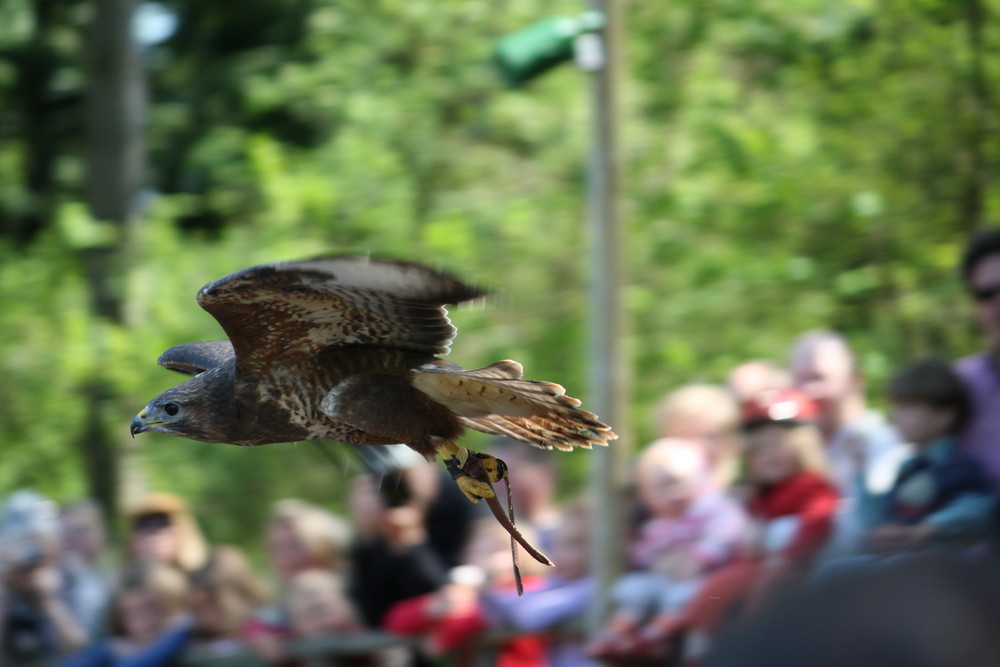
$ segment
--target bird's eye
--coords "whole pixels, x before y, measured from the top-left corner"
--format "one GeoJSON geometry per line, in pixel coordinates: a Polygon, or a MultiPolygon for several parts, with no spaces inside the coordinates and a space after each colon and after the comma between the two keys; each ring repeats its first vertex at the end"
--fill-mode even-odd
{"type": "Polygon", "coordinates": [[[168,403],[163,405],[163,410],[167,415],[172,417],[177,415],[180,411],[180,406],[175,403],[168,403]]]}

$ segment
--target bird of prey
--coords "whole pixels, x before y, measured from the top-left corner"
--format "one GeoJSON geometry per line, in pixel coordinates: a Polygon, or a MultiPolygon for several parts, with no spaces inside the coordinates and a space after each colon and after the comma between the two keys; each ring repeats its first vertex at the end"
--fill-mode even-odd
{"type": "Polygon", "coordinates": [[[159,356],[159,365],[194,376],[154,397],[131,422],[131,434],[152,431],[203,441],[248,446],[326,438],[356,445],[405,444],[428,458],[440,453],[456,482],[471,501],[488,500],[497,515],[493,483],[505,478],[507,466],[492,456],[471,452],[456,443],[466,428],[508,436],[537,447],[562,450],[606,444],[617,436],[556,383],[523,380],[521,364],[507,359],[472,371],[440,358],[448,352],[456,332],[444,307],[479,298],[484,293],[448,275],[418,264],[353,256],[337,256],[262,265],[241,270],[203,286],[197,294],[198,303],[218,321],[230,340],[186,343],[172,347],[159,356]]]}

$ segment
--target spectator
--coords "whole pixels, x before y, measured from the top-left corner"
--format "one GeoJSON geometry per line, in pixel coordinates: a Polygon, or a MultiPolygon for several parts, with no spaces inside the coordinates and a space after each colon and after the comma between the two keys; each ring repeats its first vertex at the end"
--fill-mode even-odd
{"type": "MultiPolygon", "coordinates": [[[[475,525],[462,564],[449,572],[449,582],[436,592],[397,602],[386,615],[384,626],[389,632],[426,637],[425,652],[435,657],[451,651],[458,651],[458,664],[471,664],[472,658],[463,649],[480,633],[490,626],[479,599],[482,591],[508,592],[516,588],[511,563],[510,539],[507,531],[491,517],[479,520],[475,525]]],[[[497,651],[496,663],[499,667],[534,666],[544,663],[544,647],[539,638],[530,635],[517,637],[502,644],[497,651]]],[[[528,560],[523,573],[526,590],[531,591],[540,583],[539,577],[528,574],[537,563],[528,560]]],[[[534,537],[526,527],[528,538],[534,537]]]]}
{"type": "Polygon", "coordinates": [[[967,541],[982,538],[992,530],[996,501],[986,477],[979,464],[955,444],[955,436],[968,418],[969,399],[961,380],[944,361],[931,359],[907,366],[890,382],[889,393],[892,404],[891,419],[905,439],[914,445],[915,455],[904,463],[882,509],[880,524],[868,535],[871,544],[878,552],[908,550],[934,542],[959,539],[967,541]]]}
{"type": "Polygon", "coordinates": [[[751,515],[758,523],[758,535],[745,558],[711,574],[687,610],[681,626],[691,628],[691,642],[701,651],[706,637],[717,630],[722,621],[743,603],[757,606],[778,582],[789,581],[808,567],[831,534],[837,501],[837,491],[827,479],[821,435],[813,422],[818,411],[810,399],[792,389],[766,393],[744,405],[742,418],[746,441],[745,446],[746,471],[750,494],[748,504],[751,515]]]}
{"type": "MultiPolygon", "coordinates": [[[[326,570],[314,569],[298,573],[290,583],[288,590],[288,603],[293,639],[314,639],[358,634],[364,630],[358,611],[347,593],[343,575],[326,570]]],[[[302,667],[357,667],[386,664],[398,664],[401,656],[391,650],[383,650],[318,657],[291,663],[302,667]]]]}
{"type": "Polygon", "coordinates": [[[987,340],[986,349],[956,362],[956,370],[965,382],[970,394],[972,406],[971,417],[960,439],[960,444],[975,458],[980,461],[994,484],[1000,483],[1000,414],[997,408],[1000,403],[1000,228],[992,228],[973,236],[967,246],[961,262],[961,275],[965,285],[974,301],[979,324],[987,340]]]}
{"type": "Polygon", "coordinates": [[[97,503],[91,500],[85,500],[65,506],[60,513],[60,545],[59,560],[62,577],[62,594],[78,621],[84,626],[91,637],[97,636],[104,626],[106,613],[111,591],[107,559],[107,534],[102,513],[97,503]]]}
{"type": "Polygon", "coordinates": [[[732,369],[727,378],[727,387],[738,403],[742,404],[765,391],[771,390],[788,389],[791,385],[791,377],[788,371],[770,361],[759,359],[742,362],[732,369]]]}
{"type": "Polygon", "coordinates": [[[176,495],[165,493],[152,493],[129,511],[128,516],[130,522],[126,545],[128,561],[146,561],[167,564],[187,575],[204,566],[207,556],[207,548],[202,532],[183,499],[176,495]]]}
{"type": "Polygon", "coordinates": [[[57,565],[58,533],[57,509],[54,503],[32,491],[20,490],[10,495],[5,502],[0,520],[0,648],[0,663],[15,665],[51,660],[61,653],[77,650],[85,645],[88,638],[86,629],[77,619],[60,595],[61,574],[57,565]]]}
{"type": "Polygon", "coordinates": [[[815,402],[818,408],[817,424],[823,436],[832,479],[837,486],[841,496],[834,539],[827,549],[828,557],[858,552],[863,534],[872,524],[872,517],[866,516],[865,509],[871,506],[889,490],[900,464],[909,454],[909,448],[904,445],[896,432],[880,413],[868,409],[864,391],[864,383],[853,353],[845,339],[832,331],[813,331],[803,335],[793,345],[790,362],[794,386],[815,402]]]}
{"type": "Polygon", "coordinates": [[[115,596],[111,637],[66,661],[63,667],[164,667],[174,664],[188,645],[192,633],[191,622],[187,615],[188,587],[184,574],[176,568],[155,560],[143,559],[126,566],[115,596]]]}
{"type": "Polygon", "coordinates": [[[267,551],[271,565],[280,582],[285,584],[302,572],[313,569],[322,569],[340,572],[346,570],[352,530],[346,520],[319,507],[297,499],[286,499],[277,502],[273,507],[266,532],[267,551]]]}
{"type": "Polygon", "coordinates": [[[703,384],[684,386],[661,399],[654,412],[655,427],[658,437],[677,438],[698,442],[706,451],[715,482],[722,488],[727,487],[736,478],[738,455],[738,405],[725,387],[703,384]]]}
{"type": "Polygon", "coordinates": [[[592,655],[608,658],[645,657],[663,654],[683,608],[699,588],[706,574],[729,561],[743,545],[748,527],[746,514],[735,502],[719,491],[711,481],[704,450],[696,443],[675,439],[663,439],[655,442],[644,450],[638,460],[636,475],[640,499],[650,514],[632,548],[632,566],[639,569],[623,577],[614,587],[613,598],[616,607],[602,636],[588,647],[592,655]]]}
{"type": "Polygon", "coordinates": [[[742,420],[745,437],[746,468],[750,491],[748,507],[759,526],[758,550],[768,570],[792,570],[807,565],[831,534],[833,513],[839,496],[827,477],[827,462],[820,435],[813,421],[818,413],[814,403],[793,389],[765,393],[744,405],[742,420]]]}
{"type": "Polygon", "coordinates": [[[243,633],[254,613],[267,599],[260,583],[243,553],[234,547],[220,546],[212,551],[205,565],[191,576],[191,608],[194,625],[194,639],[192,647],[206,651],[213,655],[224,655],[236,652],[244,646],[243,633]]]}
{"type": "Polygon", "coordinates": [[[274,504],[265,532],[266,545],[269,562],[277,580],[278,596],[276,604],[260,610],[245,631],[246,639],[264,659],[270,662],[280,662],[284,654],[283,644],[292,635],[287,596],[290,584],[301,573],[313,570],[344,572],[347,568],[351,530],[347,521],[319,507],[297,499],[283,499],[274,504]]]}
{"type": "MultiPolygon", "coordinates": [[[[491,624],[509,627],[525,633],[536,633],[558,629],[577,620],[589,609],[594,593],[593,582],[588,573],[590,510],[584,501],[576,501],[563,511],[564,518],[553,540],[552,559],[556,565],[537,588],[525,592],[524,597],[518,597],[515,591],[486,590],[481,599],[491,624]]],[[[580,667],[594,664],[586,655],[582,642],[574,638],[556,634],[546,644],[546,663],[551,667],[580,667]]]]}
{"type": "Polygon", "coordinates": [[[352,549],[352,561],[354,565],[350,573],[350,590],[367,626],[375,628],[381,627],[386,611],[398,601],[435,591],[447,582],[447,565],[429,541],[425,518],[426,501],[421,495],[406,491],[395,501],[381,496],[378,489],[379,482],[371,475],[362,475],[355,480],[351,490],[351,508],[361,514],[356,517],[355,524],[362,528],[352,549]]]}
{"type": "MultiPolygon", "coordinates": [[[[423,521],[429,546],[447,568],[459,564],[475,518],[483,508],[468,502],[460,488],[452,482],[448,473],[442,466],[432,464],[404,444],[360,447],[359,452],[367,470],[377,482],[376,486],[381,505],[396,506],[412,504],[423,508],[423,521]]],[[[360,529],[374,528],[377,521],[355,523],[360,529]]]]}
{"type": "Polygon", "coordinates": [[[296,638],[309,638],[333,634],[353,634],[363,630],[360,616],[353,602],[347,594],[343,575],[326,570],[313,569],[299,573],[290,583],[288,593],[288,603],[292,634],[296,638]]]}

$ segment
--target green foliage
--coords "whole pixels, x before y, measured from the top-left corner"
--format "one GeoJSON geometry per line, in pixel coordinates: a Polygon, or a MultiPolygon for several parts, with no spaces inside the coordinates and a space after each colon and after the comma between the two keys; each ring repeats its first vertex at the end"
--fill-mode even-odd
{"type": "MultiPolygon", "coordinates": [[[[504,90],[488,62],[496,38],[551,13],[577,14],[578,2],[528,3],[297,0],[214,3],[173,0],[182,24],[176,37],[147,51],[152,91],[149,126],[153,201],[130,238],[85,213],[79,145],[60,136],[53,186],[41,193],[28,186],[28,135],[1,135],[0,156],[0,435],[4,444],[0,492],[28,484],[63,500],[84,494],[80,437],[88,417],[85,396],[97,376],[110,388],[101,417],[133,468],[154,485],[194,497],[214,539],[250,543],[269,501],[294,494],[337,507],[347,494],[349,459],[331,462],[315,442],[241,450],[153,436],[127,441],[127,422],[148,398],[180,379],[155,366],[156,355],[174,343],[222,337],[218,326],[193,300],[199,286],[241,266],[330,252],[367,252],[428,262],[495,289],[488,305],[459,310],[454,360],[468,367],[511,356],[523,362],[530,377],[558,380],[573,394],[586,398],[586,240],[583,228],[583,182],[588,121],[584,75],[563,66],[519,91],[504,90]],[[105,247],[120,250],[125,320],[113,324],[92,314],[84,251],[105,247]],[[26,244],[18,221],[43,194],[52,219],[26,244]]],[[[885,375],[907,358],[928,353],[963,354],[977,344],[952,266],[967,231],[996,216],[998,192],[978,186],[999,158],[992,87],[998,80],[996,2],[784,0],[752,3],[683,1],[627,4],[621,116],[628,342],[634,383],[630,402],[635,440],[651,438],[647,412],[656,397],[690,380],[720,381],[733,364],[753,356],[783,360],[788,343],[806,328],[831,327],[844,331],[858,347],[876,401],[885,375]]],[[[18,54],[34,35],[29,3],[0,3],[0,93],[18,89],[18,54]]],[[[69,3],[50,39],[55,53],[65,54],[88,3],[69,3]]],[[[586,472],[587,454],[565,455],[565,493],[576,493],[586,472]]],[[[84,72],[64,63],[49,92],[79,93],[84,72]]],[[[3,95],[0,116],[16,128],[29,108],[16,96],[3,95]]]]}

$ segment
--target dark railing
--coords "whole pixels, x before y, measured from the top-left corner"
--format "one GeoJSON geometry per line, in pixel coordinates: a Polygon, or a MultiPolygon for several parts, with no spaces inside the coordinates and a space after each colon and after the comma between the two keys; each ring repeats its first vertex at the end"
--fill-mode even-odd
{"type": "MultiPolygon", "coordinates": [[[[355,635],[341,635],[288,641],[284,644],[285,654],[288,658],[298,660],[310,664],[321,660],[323,665],[336,664],[338,659],[345,659],[366,656],[384,652],[401,651],[414,647],[416,642],[413,638],[377,632],[355,635]]],[[[235,650],[222,653],[204,649],[190,649],[184,655],[180,663],[184,667],[270,667],[249,647],[241,647],[235,650]]]]}

